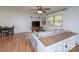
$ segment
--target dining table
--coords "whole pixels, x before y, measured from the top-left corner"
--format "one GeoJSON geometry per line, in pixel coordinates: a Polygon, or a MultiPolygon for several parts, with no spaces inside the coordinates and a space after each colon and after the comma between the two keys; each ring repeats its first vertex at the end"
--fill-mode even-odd
{"type": "Polygon", "coordinates": [[[0,31],[5,30],[10,30],[12,28],[10,27],[0,27],[0,31]]]}
{"type": "Polygon", "coordinates": [[[0,32],[1,36],[4,31],[4,34],[7,30],[9,34],[9,32],[13,32],[11,30],[12,27],[7,27],[9,26],[3,27],[5,26],[0,26],[0,32]]]}

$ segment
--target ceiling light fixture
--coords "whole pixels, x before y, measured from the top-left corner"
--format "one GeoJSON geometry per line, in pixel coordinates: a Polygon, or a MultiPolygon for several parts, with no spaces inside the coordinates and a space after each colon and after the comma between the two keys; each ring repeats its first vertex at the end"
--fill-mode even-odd
{"type": "Polygon", "coordinates": [[[37,14],[41,14],[44,13],[40,10],[36,11],[39,13],[37,14]]]}

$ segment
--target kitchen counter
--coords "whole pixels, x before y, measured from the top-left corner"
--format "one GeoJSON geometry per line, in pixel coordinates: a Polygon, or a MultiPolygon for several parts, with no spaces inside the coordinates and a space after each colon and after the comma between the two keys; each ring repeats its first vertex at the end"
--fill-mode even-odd
{"type": "Polygon", "coordinates": [[[77,35],[77,33],[69,32],[68,31],[58,34],[50,36],[40,38],[40,41],[46,46],[48,46],[58,42],[68,38],[73,36],[76,35],[77,35]]]}

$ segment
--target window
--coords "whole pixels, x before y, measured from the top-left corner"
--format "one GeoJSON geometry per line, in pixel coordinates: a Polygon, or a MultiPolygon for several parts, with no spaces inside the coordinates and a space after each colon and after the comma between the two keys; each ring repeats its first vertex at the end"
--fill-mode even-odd
{"type": "Polygon", "coordinates": [[[50,17],[48,17],[48,21],[50,25],[53,25],[54,23],[54,17],[52,16],[50,17]]]}
{"type": "Polygon", "coordinates": [[[58,16],[54,16],[54,25],[57,26],[62,26],[63,20],[62,19],[62,15],[56,15],[58,16]]]}
{"type": "Polygon", "coordinates": [[[48,23],[51,25],[58,26],[62,26],[63,22],[63,18],[62,15],[57,15],[53,16],[49,16],[48,19],[48,23]]]}

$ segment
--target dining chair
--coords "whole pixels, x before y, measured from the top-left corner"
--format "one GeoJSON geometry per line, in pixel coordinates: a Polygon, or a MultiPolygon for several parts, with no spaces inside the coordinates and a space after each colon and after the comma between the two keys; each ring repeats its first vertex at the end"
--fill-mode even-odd
{"type": "Polygon", "coordinates": [[[13,35],[14,33],[14,26],[12,26],[10,30],[10,34],[13,35]]]}
{"type": "Polygon", "coordinates": [[[3,26],[1,30],[0,33],[1,31],[1,36],[8,36],[10,31],[10,28],[6,26],[4,28],[3,26]]]}
{"type": "MultiPolygon", "coordinates": [[[[0,37],[2,37],[2,33],[0,28],[0,37]]],[[[3,27],[1,26],[0,26],[1,29],[3,27]]]]}
{"type": "Polygon", "coordinates": [[[0,36],[4,36],[13,35],[14,33],[14,26],[13,26],[9,28],[8,27],[4,27],[7,29],[4,30],[0,30],[0,36]]]}
{"type": "Polygon", "coordinates": [[[14,25],[12,28],[12,36],[14,33],[14,25]]]}
{"type": "Polygon", "coordinates": [[[2,36],[2,32],[0,30],[0,38],[2,36]]]}
{"type": "Polygon", "coordinates": [[[8,36],[9,34],[9,30],[2,30],[1,32],[1,36],[8,36]]]}

